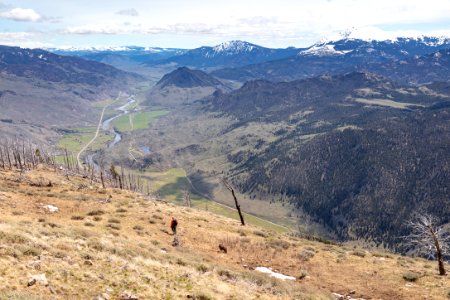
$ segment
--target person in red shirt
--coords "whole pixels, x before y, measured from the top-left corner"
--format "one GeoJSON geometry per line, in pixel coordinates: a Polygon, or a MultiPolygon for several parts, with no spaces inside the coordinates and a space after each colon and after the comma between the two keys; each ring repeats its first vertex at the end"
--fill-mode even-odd
{"type": "Polygon", "coordinates": [[[176,235],[176,231],[178,223],[176,219],[173,216],[170,223],[170,226],[173,233],[173,235],[176,235]]]}

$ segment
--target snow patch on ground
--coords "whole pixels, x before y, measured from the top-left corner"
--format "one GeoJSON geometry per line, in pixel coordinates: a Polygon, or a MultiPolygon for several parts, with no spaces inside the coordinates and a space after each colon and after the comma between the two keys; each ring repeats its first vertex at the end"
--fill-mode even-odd
{"type": "Polygon", "coordinates": [[[277,273],[271,270],[271,268],[263,267],[256,267],[255,270],[260,272],[268,274],[272,277],[274,277],[278,279],[285,280],[296,280],[296,278],[291,276],[289,276],[279,273],[277,273]]]}
{"type": "Polygon", "coordinates": [[[44,205],[43,208],[49,212],[52,213],[57,213],[59,210],[59,208],[55,206],[48,204],[50,205],[44,205]]]}

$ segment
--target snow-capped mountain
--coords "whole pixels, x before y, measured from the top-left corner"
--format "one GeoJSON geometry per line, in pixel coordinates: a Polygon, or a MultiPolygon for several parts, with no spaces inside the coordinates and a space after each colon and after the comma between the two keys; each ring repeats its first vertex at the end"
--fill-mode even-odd
{"type": "Polygon", "coordinates": [[[76,56],[91,60],[102,62],[114,65],[117,67],[121,67],[125,61],[126,64],[133,63],[140,63],[165,59],[172,56],[183,54],[186,50],[182,49],[153,47],[127,46],[110,47],[98,46],[93,46],[91,47],[72,47],[50,48],[46,50],[56,54],[70,56],[76,56]]]}
{"type": "Polygon", "coordinates": [[[382,40],[353,38],[351,34],[347,34],[345,38],[337,40],[327,41],[323,40],[306,49],[298,53],[299,56],[324,56],[347,55],[365,55],[383,57],[394,59],[402,59],[414,56],[419,56],[438,51],[443,49],[450,48],[450,39],[443,37],[429,37],[425,36],[415,37],[397,37],[393,39],[382,40]]]}
{"type": "Polygon", "coordinates": [[[433,81],[450,79],[450,66],[447,62],[450,38],[421,36],[415,37],[397,37],[388,40],[362,39],[353,38],[353,34],[347,33],[345,38],[334,40],[323,40],[306,49],[300,50],[297,55],[260,64],[255,64],[239,68],[228,68],[215,71],[211,74],[217,77],[228,79],[244,81],[252,79],[265,79],[273,81],[287,81],[317,76],[324,74],[343,74],[347,72],[359,71],[375,73],[392,79],[399,82],[409,84],[419,84],[433,81]],[[408,70],[401,72],[396,70],[408,70]]]}
{"type": "Polygon", "coordinates": [[[225,42],[215,46],[205,46],[190,50],[162,61],[157,62],[157,64],[163,64],[174,63],[180,66],[188,66],[196,68],[204,68],[233,67],[237,67],[284,58],[294,55],[302,49],[295,48],[275,49],[267,48],[243,41],[234,40],[234,41],[225,42]]]}
{"type": "Polygon", "coordinates": [[[244,41],[234,40],[235,41],[230,41],[222,43],[213,47],[212,48],[212,49],[216,55],[217,54],[226,53],[226,55],[230,55],[237,54],[244,52],[250,52],[254,50],[254,49],[263,48],[261,47],[244,41]]]}
{"type": "Polygon", "coordinates": [[[111,53],[126,52],[153,53],[157,53],[174,51],[178,51],[183,49],[164,48],[158,47],[152,47],[130,46],[88,46],[84,47],[66,46],[57,48],[46,48],[45,50],[53,52],[68,53],[75,53],[79,52],[86,53],[113,52],[111,53]]]}

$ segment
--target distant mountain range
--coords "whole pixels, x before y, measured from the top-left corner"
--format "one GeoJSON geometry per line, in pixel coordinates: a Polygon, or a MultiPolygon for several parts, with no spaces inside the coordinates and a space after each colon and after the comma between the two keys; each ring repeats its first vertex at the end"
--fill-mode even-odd
{"type": "Polygon", "coordinates": [[[155,64],[169,64],[174,63],[181,66],[185,66],[203,69],[225,67],[239,67],[268,61],[285,58],[296,54],[300,51],[297,48],[273,49],[263,47],[243,41],[231,41],[212,47],[206,47],[206,46],[186,51],[182,54],[171,57],[164,60],[151,63],[150,65],[155,64]]]}
{"type": "Polygon", "coordinates": [[[104,63],[110,63],[119,60],[129,60],[141,63],[166,59],[173,56],[179,55],[187,51],[183,49],[150,47],[128,46],[123,47],[87,47],[75,48],[77,47],[58,49],[60,48],[48,48],[47,50],[54,53],[67,56],[76,56],[104,63]]]}
{"type": "Polygon", "coordinates": [[[354,39],[344,39],[337,41],[316,44],[306,49],[300,51],[294,56],[282,59],[236,68],[227,68],[212,72],[213,76],[234,80],[245,81],[251,79],[265,79],[275,81],[286,81],[317,76],[324,74],[341,74],[354,71],[368,71],[374,73],[378,73],[393,79],[398,79],[404,82],[422,83],[427,81],[428,76],[422,76],[430,71],[419,68],[412,74],[402,72],[401,77],[390,73],[389,66],[412,63],[416,60],[426,60],[431,54],[446,50],[450,47],[450,40],[427,37],[417,39],[400,38],[395,40],[379,41],[369,41],[354,39]]]}
{"type": "Polygon", "coordinates": [[[49,49],[55,53],[80,56],[85,58],[110,64],[128,71],[161,67],[168,71],[184,66],[211,72],[212,75],[223,79],[243,82],[254,79],[264,79],[274,81],[287,81],[318,76],[324,74],[334,75],[355,71],[369,72],[381,75],[404,83],[417,84],[429,82],[439,79],[446,80],[450,76],[445,62],[450,46],[450,39],[433,37],[405,38],[398,38],[391,40],[370,40],[353,38],[349,35],[342,39],[331,41],[323,41],[306,48],[296,48],[274,49],[263,47],[243,41],[230,41],[212,47],[206,46],[190,50],[183,49],[132,47],[92,48],[78,49],[49,49]],[[441,55],[439,64],[435,55],[441,55]]]}
{"type": "Polygon", "coordinates": [[[62,49],[52,48],[46,49],[52,52],[63,55],[75,56],[79,56],[84,58],[111,64],[115,66],[120,67],[127,63],[130,64],[142,64],[149,67],[164,66],[172,66],[172,69],[183,66],[200,69],[214,69],[228,67],[238,67],[284,58],[295,55],[301,50],[293,47],[282,49],[273,49],[260,46],[243,41],[230,41],[211,47],[205,46],[194,49],[188,49],[141,47],[131,46],[98,48],[94,47],[88,48],[68,48],[62,49]]]}

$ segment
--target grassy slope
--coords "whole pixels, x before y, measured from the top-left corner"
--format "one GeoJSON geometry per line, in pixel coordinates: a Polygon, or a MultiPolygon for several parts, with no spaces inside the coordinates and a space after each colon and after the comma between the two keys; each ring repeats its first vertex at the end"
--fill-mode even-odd
{"type": "MultiPolygon", "coordinates": [[[[173,168],[163,172],[136,172],[134,173],[147,178],[151,178],[151,191],[159,197],[181,205],[183,204],[184,191],[193,189],[187,178],[185,170],[178,168],[173,168]]],[[[191,193],[192,206],[197,209],[209,211],[219,215],[234,219],[239,221],[239,217],[236,210],[212,201],[201,196],[195,193],[191,193]]],[[[282,233],[290,230],[286,227],[275,224],[266,220],[261,219],[250,214],[244,213],[244,217],[247,223],[259,226],[266,229],[282,233]]],[[[127,172],[132,172],[134,171],[127,170],[127,172]]]]}
{"type": "MultiPolygon", "coordinates": [[[[96,127],[83,127],[74,129],[74,133],[67,134],[62,137],[58,143],[58,146],[69,151],[76,153],[95,136],[96,127]]],[[[95,141],[87,150],[93,151],[98,150],[104,147],[108,142],[112,140],[113,136],[108,133],[100,131],[99,135],[95,141]]]]}
{"type": "Polygon", "coordinates": [[[113,300],[124,290],[130,290],[141,299],[185,299],[189,295],[198,299],[331,299],[331,292],[345,293],[354,290],[353,298],[380,299],[447,299],[450,278],[437,276],[435,264],[421,259],[412,259],[384,253],[371,253],[346,246],[334,246],[287,236],[253,226],[240,227],[236,221],[206,212],[148,200],[130,192],[92,187],[81,178],[71,177],[69,181],[61,174],[43,169],[25,173],[0,171],[0,211],[2,218],[0,225],[0,299],[8,299],[8,295],[15,295],[15,299],[91,299],[107,290],[113,300]],[[305,277],[294,282],[282,282],[258,273],[252,269],[263,264],[288,275],[305,277]],[[171,247],[172,236],[167,233],[169,219],[173,215],[179,219],[180,247],[171,247]],[[45,273],[51,286],[27,286],[29,276],[45,273]],[[408,271],[418,272],[421,276],[415,283],[409,284],[401,277],[408,271]],[[61,211],[52,215],[42,209],[42,204],[56,205],[61,211]],[[228,254],[219,253],[217,246],[220,242],[228,247],[228,254]],[[100,203],[110,195],[112,199],[111,203],[100,203]],[[49,179],[53,182],[53,187],[45,187],[49,179]]]}
{"type": "Polygon", "coordinates": [[[113,121],[114,125],[119,131],[124,132],[148,128],[151,123],[160,117],[165,115],[170,112],[166,110],[155,110],[157,111],[140,112],[122,116],[113,121]],[[131,117],[131,122],[129,121],[131,117]]]}

